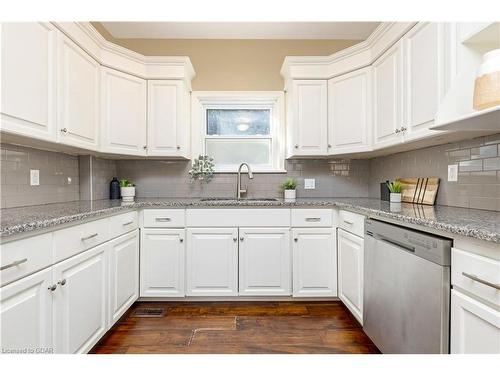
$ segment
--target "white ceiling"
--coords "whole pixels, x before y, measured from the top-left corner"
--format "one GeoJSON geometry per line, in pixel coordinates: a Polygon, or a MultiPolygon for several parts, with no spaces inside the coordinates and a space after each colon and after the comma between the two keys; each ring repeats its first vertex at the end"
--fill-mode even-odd
{"type": "Polygon", "coordinates": [[[379,24],[378,22],[100,22],[114,38],[175,39],[350,39],[363,40],[367,38],[379,24]]]}

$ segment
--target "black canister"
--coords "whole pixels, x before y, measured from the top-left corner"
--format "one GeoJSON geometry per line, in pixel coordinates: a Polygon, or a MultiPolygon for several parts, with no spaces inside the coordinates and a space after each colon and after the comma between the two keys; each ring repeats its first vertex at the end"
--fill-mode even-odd
{"type": "Polygon", "coordinates": [[[117,177],[113,177],[112,181],[110,183],[110,199],[120,199],[120,185],[118,180],[117,177]]]}
{"type": "Polygon", "coordinates": [[[390,199],[390,192],[388,187],[387,184],[390,181],[385,181],[387,182],[380,183],[380,197],[382,201],[389,201],[390,199]]]}

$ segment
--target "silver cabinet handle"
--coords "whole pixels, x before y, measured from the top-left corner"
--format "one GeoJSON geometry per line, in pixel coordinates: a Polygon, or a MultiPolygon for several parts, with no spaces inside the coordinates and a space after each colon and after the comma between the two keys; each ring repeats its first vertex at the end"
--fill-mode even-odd
{"type": "Polygon", "coordinates": [[[181,148],[181,146],[177,145],[177,150],[180,150],[181,148]]]}
{"type": "Polygon", "coordinates": [[[159,217],[155,219],[158,222],[170,222],[171,220],[171,218],[165,217],[159,217]]]}
{"type": "Polygon", "coordinates": [[[237,240],[236,236],[234,239],[233,237],[233,241],[236,242],[237,240]]]}
{"type": "Polygon", "coordinates": [[[407,130],[407,128],[403,126],[402,128],[401,126],[401,132],[403,132],[407,130]]]}
{"type": "Polygon", "coordinates": [[[55,291],[57,288],[57,284],[55,284],[50,286],[47,288],[47,289],[51,291],[55,291]]]}
{"type": "Polygon", "coordinates": [[[294,149],[298,149],[299,147],[299,145],[297,143],[294,147],[296,148],[294,149]]]}
{"type": "Polygon", "coordinates": [[[64,133],[67,133],[68,132],[67,128],[62,128],[60,131],[64,133]]]}
{"type": "Polygon", "coordinates": [[[94,233],[94,234],[84,237],[81,238],[81,241],[85,241],[93,238],[98,236],[98,233],[94,233]]]}
{"type": "Polygon", "coordinates": [[[298,242],[298,238],[294,238],[294,241],[297,242],[298,242]]]}
{"type": "Polygon", "coordinates": [[[25,259],[17,260],[11,263],[0,267],[0,271],[6,270],[6,269],[14,267],[24,263],[27,262],[28,258],[23,258],[25,259]]]}
{"type": "Polygon", "coordinates": [[[62,286],[64,286],[66,283],[67,282],[66,279],[63,279],[56,284],[58,284],[62,286]]]}
{"type": "Polygon", "coordinates": [[[240,241],[244,241],[244,237],[240,237],[240,241]]]}
{"type": "Polygon", "coordinates": [[[144,145],[143,148],[145,151],[147,149],[147,145],[144,145]]]}
{"type": "Polygon", "coordinates": [[[500,290],[500,284],[495,284],[491,282],[484,280],[480,278],[475,275],[464,272],[462,272],[462,275],[472,280],[488,286],[493,288],[497,290],[500,290]]]}
{"type": "Polygon", "coordinates": [[[355,224],[352,222],[347,220],[343,220],[345,224],[346,223],[347,224],[351,225],[355,224]]]}
{"type": "Polygon", "coordinates": [[[400,132],[400,129],[396,129],[395,132],[396,134],[400,132]]]}
{"type": "Polygon", "coordinates": [[[183,240],[185,239],[181,238],[179,239],[180,243],[183,243],[185,241],[183,240]]]}
{"type": "Polygon", "coordinates": [[[327,147],[330,148],[333,146],[330,144],[328,144],[327,147]]]}
{"type": "Polygon", "coordinates": [[[317,217],[309,217],[305,219],[305,221],[310,222],[317,222],[321,221],[321,218],[317,217]]]}
{"type": "Polygon", "coordinates": [[[130,221],[125,223],[121,224],[124,226],[126,226],[134,223],[134,221],[130,221]]]}

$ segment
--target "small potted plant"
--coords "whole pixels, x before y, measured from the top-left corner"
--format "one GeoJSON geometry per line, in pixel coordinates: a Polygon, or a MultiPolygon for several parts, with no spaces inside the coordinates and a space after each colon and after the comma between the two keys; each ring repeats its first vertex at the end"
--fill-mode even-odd
{"type": "Polygon", "coordinates": [[[281,188],[284,192],[284,198],[285,202],[295,202],[296,198],[296,192],[297,182],[296,180],[292,178],[288,178],[281,184],[281,188]]]}
{"type": "Polygon", "coordinates": [[[387,182],[387,185],[390,192],[390,202],[395,203],[401,203],[401,195],[403,188],[402,184],[399,181],[395,180],[397,181],[387,182]]]}
{"type": "Polygon", "coordinates": [[[123,202],[133,202],[134,200],[135,195],[136,191],[135,186],[132,182],[126,179],[122,179],[119,181],[120,187],[120,191],[123,202]]]}

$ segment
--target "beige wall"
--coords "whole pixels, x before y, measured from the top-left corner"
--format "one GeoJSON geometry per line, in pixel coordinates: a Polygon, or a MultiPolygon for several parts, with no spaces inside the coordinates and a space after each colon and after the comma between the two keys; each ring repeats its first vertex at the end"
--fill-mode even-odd
{"type": "Polygon", "coordinates": [[[280,74],[280,70],[285,56],[296,56],[305,55],[316,56],[329,55],[359,42],[354,40],[238,40],[172,39],[115,39],[98,23],[92,23],[104,37],[120,45],[142,54],[149,55],[189,56],[196,72],[196,76],[192,82],[193,90],[283,90],[283,80],[280,74]]]}

